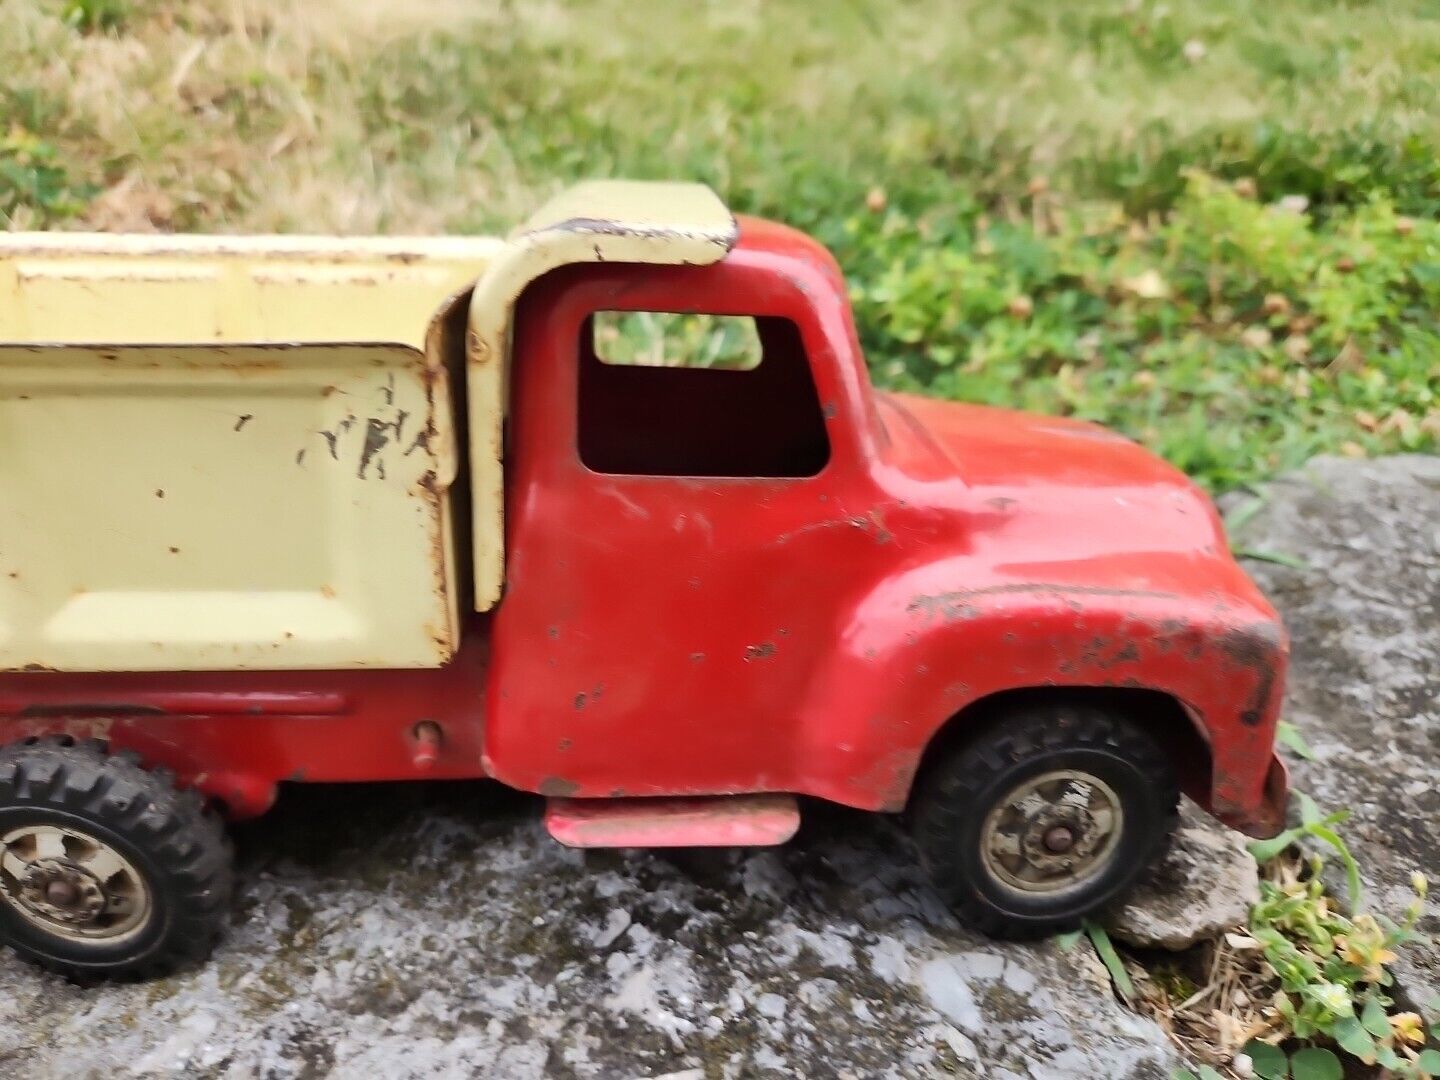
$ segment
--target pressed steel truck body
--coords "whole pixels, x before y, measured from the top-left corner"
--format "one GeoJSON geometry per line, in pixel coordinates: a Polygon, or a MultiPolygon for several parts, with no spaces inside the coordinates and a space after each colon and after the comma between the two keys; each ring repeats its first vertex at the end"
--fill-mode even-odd
{"type": "Polygon", "coordinates": [[[488,777],[547,797],[551,832],[576,845],[776,843],[794,831],[797,794],[909,816],[940,889],[968,919],[995,933],[1038,933],[1071,923],[1127,886],[1167,833],[1178,786],[1232,827],[1267,836],[1281,824],[1286,778],[1272,748],[1285,668],[1285,639],[1273,610],[1231,558],[1213,506],[1183,475],[1124,439],[1087,423],[880,393],[870,387],[837,265],[817,243],[781,225],[733,217],[701,186],[607,182],[573,188],[506,241],[16,236],[0,239],[0,722],[0,928],[24,954],[76,976],[160,971],[208,949],[230,880],[215,817],[264,813],[282,782],[488,777]],[[707,313],[753,319],[760,361],[748,370],[612,362],[597,349],[596,317],[610,312],[707,313]],[[126,792],[163,810],[151,830],[126,805],[126,792]],[[189,838],[191,856],[164,847],[169,835],[189,838]]]}

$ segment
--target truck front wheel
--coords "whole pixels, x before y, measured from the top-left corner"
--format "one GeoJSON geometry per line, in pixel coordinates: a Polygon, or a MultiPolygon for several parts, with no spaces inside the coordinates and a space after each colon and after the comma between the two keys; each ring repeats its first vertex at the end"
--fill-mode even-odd
{"type": "Polygon", "coordinates": [[[919,851],[939,890],[964,921],[993,937],[1034,938],[1077,927],[1082,919],[1122,894],[1160,851],[1175,825],[1179,793],[1173,768],[1154,740],[1128,718],[1081,705],[1026,708],[1009,715],[936,763],[927,772],[916,795],[913,818],[919,851]]]}
{"type": "Polygon", "coordinates": [[[164,771],[147,772],[128,754],[108,755],[99,743],[76,743],[66,738],[45,738],[0,748],[0,937],[24,958],[78,981],[160,975],[208,956],[228,915],[232,886],[232,853],[220,822],[194,791],[179,792],[164,771]]]}

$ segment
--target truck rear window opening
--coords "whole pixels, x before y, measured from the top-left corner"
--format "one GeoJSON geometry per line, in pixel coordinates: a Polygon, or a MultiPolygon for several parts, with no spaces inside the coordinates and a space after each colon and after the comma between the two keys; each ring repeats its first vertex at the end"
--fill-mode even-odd
{"type": "Polygon", "coordinates": [[[580,458],[594,472],[628,475],[747,477],[803,477],[817,475],[829,461],[830,447],[820,401],[798,327],[784,318],[604,311],[592,316],[581,330],[578,433],[580,458]]]}

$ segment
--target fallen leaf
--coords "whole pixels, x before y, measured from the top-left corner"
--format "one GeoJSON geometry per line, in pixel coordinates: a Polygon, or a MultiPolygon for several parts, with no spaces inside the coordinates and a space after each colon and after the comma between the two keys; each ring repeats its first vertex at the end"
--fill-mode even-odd
{"type": "Polygon", "coordinates": [[[1341,371],[1355,371],[1364,367],[1364,354],[1355,343],[1353,337],[1346,339],[1344,344],[1336,355],[1325,368],[1326,373],[1341,371]]]}
{"type": "Polygon", "coordinates": [[[1262,306],[1264,313],[1268,315],[1285,315],[1289,313],[1291,306],[1289,299],[1282,294],[1272,292],[1265,296],[1262,306]]]}
{"type": "Polygon", "coordinates": [[[1148,300],[1163,299],[1170,295],[1170,289],[1167,283],[1157,270],[1150,268],[1133,277],[1125,279],[1120,283],[1126,291],[1137,297],[1148,300]]]}

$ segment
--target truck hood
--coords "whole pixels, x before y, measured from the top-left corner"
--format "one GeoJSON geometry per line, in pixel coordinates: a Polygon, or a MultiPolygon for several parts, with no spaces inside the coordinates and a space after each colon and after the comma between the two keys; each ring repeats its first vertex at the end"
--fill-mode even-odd
{"type": "Polygon", "coordinates": [[[1134,590],[1222,603],[1269,621],[1275,612],[1231,557],[1221,521],[1209,497],[1180,471],[1128,439],[1091,423],[913,396],[881,394],[880,408],[891,443],[891,461],[914,487],[913,496],[937,510],[953,512],[968,577],[1000,587],[1007,583],[1049,583],[1066,588],[1134,590]]]}
{"type": "Polygon", "coordinates": [[[1023,485],[1028,482],[1085,486],[1190,485],[1188,479],[1172,466],[1130,440],[1093,423],[993,407],[944,401],[906,394],[878,394],[882,414],[893,443],[910,465],[924,470],[924,456],[933,455],[946,471],[975,487],[1023,485]]]}

